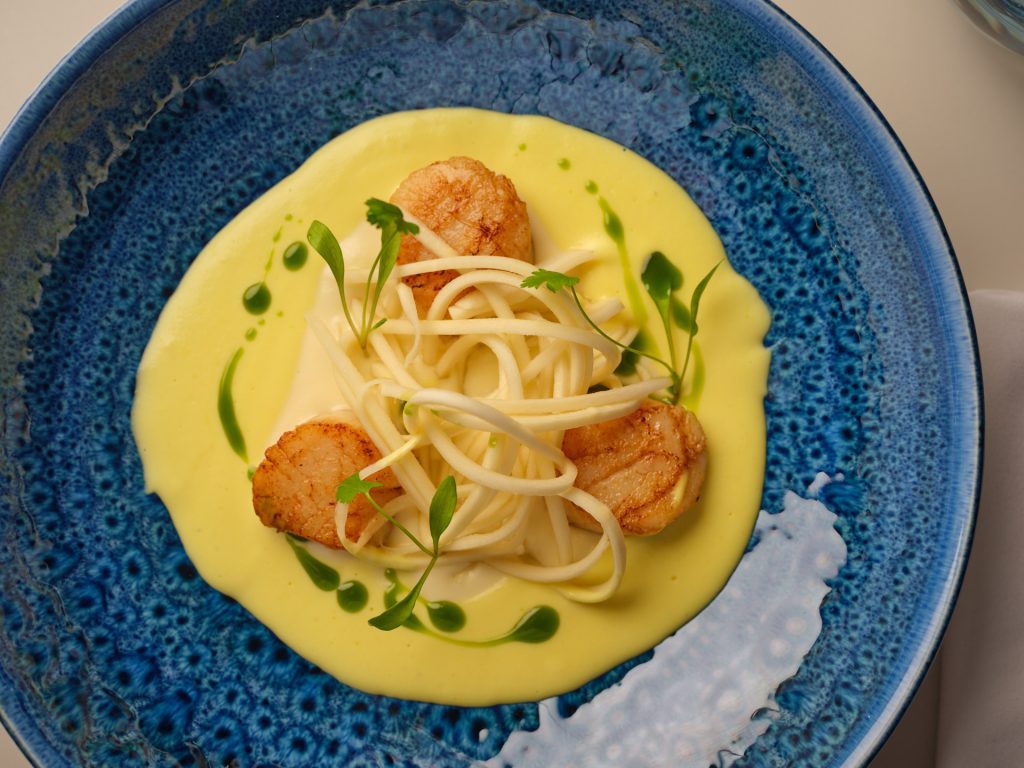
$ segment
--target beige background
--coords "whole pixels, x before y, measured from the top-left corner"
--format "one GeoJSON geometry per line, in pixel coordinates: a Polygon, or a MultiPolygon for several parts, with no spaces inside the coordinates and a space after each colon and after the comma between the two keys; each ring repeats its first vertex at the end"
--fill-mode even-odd
{"type": "MultiPolygon", "coordinates": [[[[861,84],[899,135],[932,193],[951,236],[969,289],[992,288],[1024,290],[1024,250],[1021,221],[1024,217],[1024,58],[997,46],[975,30],[950,0],[778,0],[779,5],[819,39],[861,84]]],[[[47,73],[97,24],[122,5],[118,0],[0,0],[0,126],[6,126],[47,73]]],[[[933,764],[935,708],[931,702],[938,684],[934,673],[872,768],[930,768],[933,764]]],[[[0,728],[0,768],[23,768],[29,764],[0,728]]]]}

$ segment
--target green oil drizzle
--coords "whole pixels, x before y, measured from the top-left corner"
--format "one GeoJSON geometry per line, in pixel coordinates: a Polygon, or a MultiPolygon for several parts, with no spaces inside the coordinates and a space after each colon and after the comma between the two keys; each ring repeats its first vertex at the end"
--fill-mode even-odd
{"type": "Polygon", "coordinates": [[[308,258],[308,248],[304,243],[296,241],[287,247],[283,253],[282,260],[285,268],[290,271],[297,271],[303,267],[306,263],[308,258]]]}
{"type": "Polygon", "coordinates": [[[361,582],[352,580],[348,580],[340,584],[337,593],[337,601],[341,609],[349,613],[357,613],[367,606],[369,594],[366,586],[361,582]]]}
{"type": "Polygon", "coordinates": [[[275,233],[272,237],[272,242],[276,243],[280,241],[284,228],[282,224],[275,233]]]}
{"type": "Polygon", "coordinates": [[[569,170],[571,167],[571,161],[567,158],[562,157],[557,162],[558,167],[563,170],[569,170]]]}
{"type": "MultiPolygon", "coordinates": [[[[468,640],[441,634],[458,632],[466,625],[466,615],[464,609],[456,603],[447,600],[429,601],[421,598],[431,623],[436,630],[430,628],[413,613],[402,626],[434,638],[465,647],[491,647],[511,642],[536,644],[549,640],[558,630],[560,618],[556,610],[548,606],[537,606],[526,611],[511,629],[495,637],[482,640],[468,640]]],[[[315,557],[304,546],[304,538],[286,533],[285,538],[303,569],[317,588],[324,591],[336,590],[336,599],[340,608],[347,613],[358,613],[368,605],[368,590],[362,582],[351,580],[342,581],[338,571],[315,557]]],[[[389,568],[384,571],[389,583],[383,594],[385,606],[389,608],[397,603],[401,594],[406,591],[395,570],[389,568]]]]}
{"type": "Polygon", "coordinates": [[[271,293],[265,281],[253,284],[246,288],[243,294],[242,301],[243,305],[247,312],[254,315],[261,315],[269,309],[271,302],[271,293]]]}
{"type": "Polygon", "coordinates": [[[585,191],[590,194],[596,194],[599,190],[597,183],[592,180],[588,180],[584,187],[585,191]]]}
{"type": "Polygon", "coordinates": [[[225,435],[231,448],[244,462],[248,463],[246,445],[235,411],[232,390],[233,380],[238,363],[243,354],[243,349],[239,348],[232,356],[224,369],[219,384],[217,405],[220,421],[225,435]]]}
{"type": "MultiPolygon", "coordinates": [[[[463,647],[491,647],[511,642],[518,642],[535,644],[547,641],[557,632],[560,622],[560,617],[556,610],[548,606],[537,606],[526,611],[511,629],[496,637],[483,640],[471,640],[443,635],[431,629],[413,613],[402,626],[408,629],[463,647]]],[[[425,602],[427,606],[428,615],[436,628],[444,632],[456,632],[465,625],[465,613],[461,607],[449,601],[425,602]]],[[[400,593],[405,590],[394,569],[387,569],[384,574],[390,583],[384,593],[384,605],[389,608],[398,601],[400,593]]]]}
{"type": "Polygon", "coordinates": [[[287,540],[301,565],[315,586],[324,591],[329,591],[337,589],[340,583],[340,577],[338,571],[317,559],[307,551],[305,547],[301,545],[297,539],[291,535],[286,535],[287,540]]]}
{"type": "Polygon", "coordinates": [[[624,228],[619,217],[604,197],[598,197],[598,203],[603,213],[603,225],[606,232],[615,244],[617,249],[630,308],[636,323],[641,326],[646,324],[647,314],[636,279],[633,274],[629,257],[625,242],[624,228]]]}

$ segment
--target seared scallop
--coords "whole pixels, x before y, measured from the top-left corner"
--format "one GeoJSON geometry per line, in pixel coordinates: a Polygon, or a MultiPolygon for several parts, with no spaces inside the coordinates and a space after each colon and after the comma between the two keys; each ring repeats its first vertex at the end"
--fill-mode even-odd
{"type": "MultiPolygon", "coordinates": [[[[265,525],[319,542],[329,547],[340,548],[341,544],[335,520],[336,489],[345,479],[379,459],[381,454],[362,427],[352,423],[331,420],[307,422],[281,436],[277,443],[268,449],[252,480],[253,506],[258,517],[265,525]]],[[[349,504],[345,530],[346,538],[355,542],[378,513],[362,495],[349,504]]],[[[391,469],[385,469],[368,478],[383,485],[370,492],[380,506],[400,495],[402,490],[391,469]]]]}
{"type": "MultiPolygon", "coordinates": [[[[562,446],[564,453],[576,464],[578,473],[575,485],[607,505],[626,534],[644,535],[658,533],[698,501],[707,468],[704,433],[696,417],[684,407],[648,401],[629,414],[617,419],[572,429],[565,433],[562,446]]],[[[600,527],[590,515],[573,505],[569,505],[571,522],[583,528],[600,532],[600,527]]]]}
{"type": "MultiPolygon", "coordinates": [[[[477,160],[466,157],[454,157],[442,162],[437,162],[411,173],[400,185],[391,197],[391,201],[421,221],[460,255],[498,255],[533,262],[533,251],[530,224],[525,203],[520,199],[512,182],[504,176],[495,173],[477,160]]],[[[412,288],[420,316],[425,315],[438,292],[459,274],[454,269],[404,277],[403,281],[412,288]]],[[[432,258],[432,254],[412,236],[404,235],[398,256],[398,264],[406,264],[432,258]]]]}

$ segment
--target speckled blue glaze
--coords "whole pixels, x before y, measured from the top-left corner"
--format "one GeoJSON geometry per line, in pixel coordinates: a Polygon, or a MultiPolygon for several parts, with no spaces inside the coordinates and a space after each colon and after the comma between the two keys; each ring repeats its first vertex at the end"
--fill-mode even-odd
{"type": "MultiPolygon", "coordinates": [[[[296,656],[235,603],[198,579],[159,500],[145,495],[129,422],[135,368],[161,308],[198,251],[234,215],[327,140],[369,118],[399,109],[453,105],[545,114],[610,137],[657,163],[690,191],[717,229],[735,266],[752,281],[772,310],[768,461],[762,506],[777,511],[787,490],[801,490],[821,471],[845,478],[821,490],[849,553],[822,607],[823,631],[797,673],[777,690],[778,718],[735,764],[745,766],[861,764],[876,750],[918,682],[944,628],[966,556],[977,494],[981,408],[972,328],[955,260],[926,191],[881,118],[829,56],[773,7],[757,0],[586,2],[458,2],[423,0],[358,5],[312,0],[230,2],[136,0],[82,46],[38,93],[0,145],[0,370],[3,412],[0,441],[0,695],[5,723],[37,765],[455,766],[496,755],[510,732],[538,727],[536,703],[467,709],[373,697],[347,687],[296,656]]],[[[557,701],[565,718],[652,656],[649,652],[557,701]]]]}

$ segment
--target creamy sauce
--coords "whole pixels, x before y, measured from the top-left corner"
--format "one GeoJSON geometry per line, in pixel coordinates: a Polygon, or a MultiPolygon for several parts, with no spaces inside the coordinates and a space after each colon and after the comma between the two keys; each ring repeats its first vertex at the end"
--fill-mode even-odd
{"type": "MultiPolygon", "coordinates": [[[[657,168],[612,142],[544,118],[459,109],[400,113],[368,122],[337,138],[239,215],[204,249],[165,308],[140,366],[132,421],[149,490],[161,496],[198,571],[211,585],[238,600],[296,651],[347,683],[373,693],[459,705],[534,700],[572,689],[659,642],[700,611],[720,590],[739,561],[757,516],[765,461],[764,399],[769,356],[762,343],[770,316],[752,287],[723,262],[701,301],[698,374],[704,382],[696,411],[708,436],[709,470],[700,504],[659,536],[629,539],[626,575],[616,596],[598,606],[573,603],[550,588],[496,577],[484,566],[430,578],[425,592],[442,624],[428,622],[428,609],[417,610],[421,627],[382,632],[369,626],[366,619],[382,610],[396,575],[314,544],[301,546],[338,577],[314,578],[287,537],[263,526],[253,513],[248,471],[259,459],[259,449],[277,439],[282,411],[316,413],[331,392],[327,382],[304,403],[289,395],[305,331],[304,315],[315,302],[321,273],[319,256],[298,256],[310,221],[318,218],[339,234],[357,230],[369,196],[385,199],[411,170],[454,155],[473,156],[513,181],[541,229],[558,247],[594,249],[604,259],[584,276],[583,292],[592,298],[610,294],[653,318],[653,305],[629,288],[649,253],[660,249],[683,270],[687,293],[726,254],[709,224],[687,195],[657,168]],[[538,606],[549,606],[558,616],[557,631],[543,642],[487,642],[510,632],[538,606]],[[222,428],[224,380],[230,366],[230,415],[239,435],[231,442],[222,428]],[[266,290],[267,307],[243,298],[252,285],[266,290]],[[623,258],[631,262],[631,280],[623,279],[623,258]]],[[[397,575],[407,585],[415,575],[397,575]]]]}

